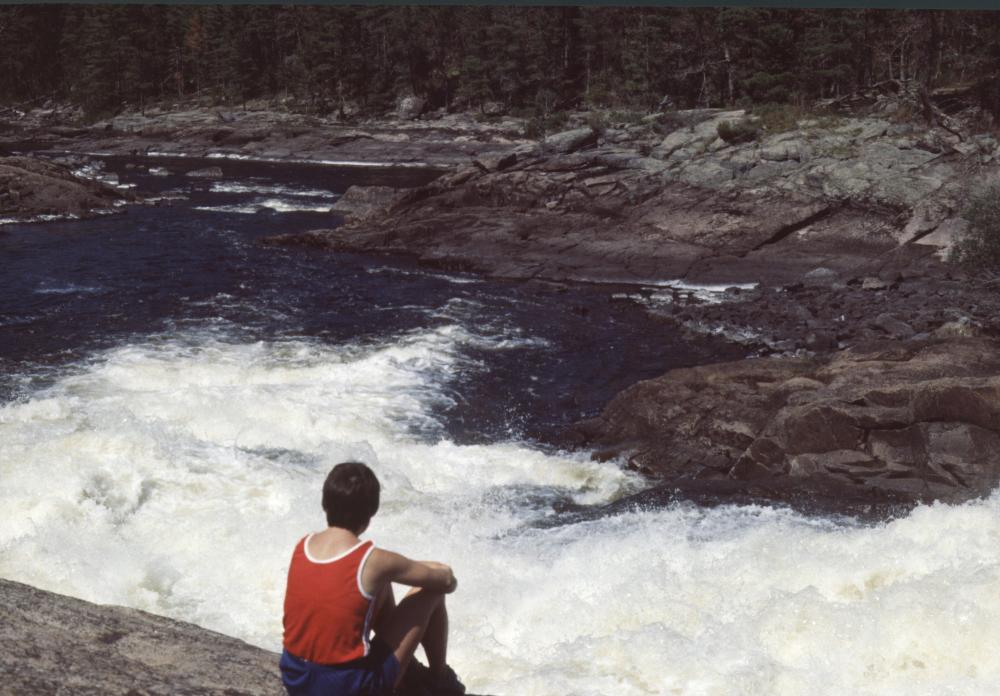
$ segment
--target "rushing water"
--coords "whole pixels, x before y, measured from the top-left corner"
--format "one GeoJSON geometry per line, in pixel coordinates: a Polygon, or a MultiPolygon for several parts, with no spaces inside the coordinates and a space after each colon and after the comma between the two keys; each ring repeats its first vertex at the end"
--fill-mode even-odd
{"type": "Polygon", "coordinates": [[[1000,498],[965,505],[920,507],[906,518],[875,526],[803,516],[775,507],[672,507],[580,520],[559,514],[563,502],[600,506],[642,485],[612,462],[600,463],[544,445],[568,422],[593,413],[626,384],[675,366],[736,357],[730,348],[689,343],[614,298],[612,289],[493,282],[428,272],[400,260],[263,247],[259,237],[329,224],[325,209],[349,183],[405,183],[396,172],[223,163],[224,181],[195,181],[175,174],[196,164],[166,161],[162,175],[147,175],[112,160],[108,167],[139,189],[184,197],[163,207],[134,207],[121,216],[0,228],[0,510],[0,575],[90,600],[128,605],[194,622],[275,650],[280,646],[283,581],[291,548],[304,533],[323,526],[318,487],[332,464],[348,458],[370,462],[383,482],[383,505],[368,534],[384,547],[452,563],[462,585],[452,600],[452,663],[473,690],[498,694],[871,695],[995,694],[1000,677],[1000,498]]]}

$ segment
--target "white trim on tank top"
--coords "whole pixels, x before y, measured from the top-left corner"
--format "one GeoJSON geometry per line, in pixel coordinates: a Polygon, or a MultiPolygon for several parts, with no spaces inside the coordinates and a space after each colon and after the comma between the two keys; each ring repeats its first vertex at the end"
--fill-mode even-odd
{"type": "MultiPolygon", "coordinates": [[[[374,599],[374,596],[366,592],[362,584],[362,573],[368,559],[375,548],[374,543],[368,550],[367,550],[358,566],[357,573],[357,586],[359,591],[362,595],[364,597],[370,601],[374,599]]],[[[366,623],[366,629],[367,627],[367,621],[366,623]]]]}
{"type": "Polygon", "coordinates": [[[320,560],[312,556],[308,549],[308,543],[315,533],[311,533],[304,539],[303,546],[304,554],[309,561],[319,564],[328,564],[340,560],[359,548],[366,542],[364,540],[360,541],[352,547],[332,558],[320,560]]]}

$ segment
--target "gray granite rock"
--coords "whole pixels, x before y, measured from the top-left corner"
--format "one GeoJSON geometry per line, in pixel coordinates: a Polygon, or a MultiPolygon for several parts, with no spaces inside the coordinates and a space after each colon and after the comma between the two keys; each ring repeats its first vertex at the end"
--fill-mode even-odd
{"type": "MultiPolygon", "coordinates": [[[[278,654],[191,624],[124,607],[99,605],[0,578],[0,694],[62,696],[282,696],[286,693],[280,679],[278,654]]],[[[425,680],[426,667],[414,661],[413,673],[398,693],[402,696],[445,696],[427,691],[425,680]]]]}
{"type": "Polygon", "coordinates": [[[598,132],[588,127],[561,132],[545,137],[544,146],[546,150],[554,153],[565,154],[574,152],[588,145],[596,143],[598,139],[598,132]]]}
{"type": "Polygon", "coordinates": [[[0,692],[7,694],[28,694],[125,696],[156,695],[280,696],[283,692],[278,669],[278,655],[223,635],[189,624],[122,607],[102,606],[39,590],[17,582],[0,579],[0,692]]]}
{"type": "Polygon", "coordinates": [[[330,210],[341,214],[350,220],[361,221],[386,211],[396,202],[402,198],[405,192],[391,187],[379,186],[351,186],[334,204],[330,210]]]}

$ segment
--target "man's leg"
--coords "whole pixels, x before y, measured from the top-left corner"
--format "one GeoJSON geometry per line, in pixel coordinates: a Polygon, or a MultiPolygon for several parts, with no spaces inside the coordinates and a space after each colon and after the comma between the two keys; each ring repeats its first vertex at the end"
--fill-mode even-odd
{"type": "Polygon", "coordinates": [[[414,587],[386,618],[378,636],[387,643],[401,666],[398,684],[406,670],[418,645],[423,645],[428,661],[429,669],[433,675],[443,674],[446,665],[448,620],[445,605],[444,594],[414,587]]]}
{"type": "Polygon", "coordinates": [[[446,605],[443,595],[439,606],[432,612],[422,639],[420,643],[424,649],[428,662],[428,666],[432,676],[437,677],[443,675],[446,664],[449,625],[446,605]]]}

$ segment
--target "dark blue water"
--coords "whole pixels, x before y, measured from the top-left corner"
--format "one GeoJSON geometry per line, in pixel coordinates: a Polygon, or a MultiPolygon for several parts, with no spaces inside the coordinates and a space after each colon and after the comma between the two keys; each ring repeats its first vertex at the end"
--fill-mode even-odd
{"type": "Polygon", "coordinates": [[[150,164],[167,169],[167,175],[152,175],[125,159],[107,159],[104,171],[147,196],[170,196],[158,205],[130,205],[123,214],[87,220],[0,226],[0,401],[17,400],[108,347],[209,327],[226,340],[242,342],[310,339],[329,343],[382,342],[416,329],[458,323],[474,334],[513,341],[511,350],[465,348],[475,368],[455,375],[451,387],[454,404],[439,414],[449,435],[459,442],[481,442],[525,436],[541,442],[554,438],[565,424],[596,413],[613,395],[630,384],[676,367],[739,357],[740,350],[713,340],[690,342],[662,323],[651,321],[640,307],[613,299],[616,288],[493,281],[425,270],[404,258],[273,247],[259,243],[264,236],[336,226],[337,215],[321,211],[351,184],[409,186],[421,184],[434,174],[384,169],[352,169],[221,161],[161,160],[150,164]],[[220,181],[183,177],[186,170],[221,165],[225,175],[220,181]]]}

